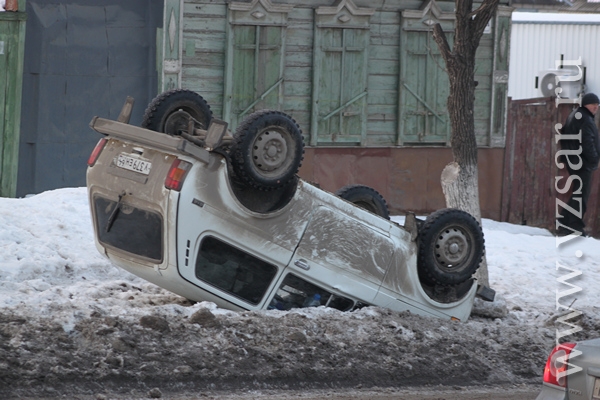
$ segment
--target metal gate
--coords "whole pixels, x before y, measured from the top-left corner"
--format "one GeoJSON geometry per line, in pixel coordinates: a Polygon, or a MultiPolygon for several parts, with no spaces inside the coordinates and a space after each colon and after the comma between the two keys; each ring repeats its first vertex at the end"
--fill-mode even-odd
{"type": "MultiPolygon", "coordinates": [[[[557,150],[554,127],[556,123],[564,123],[568,114],[572,110],[572,105],[562,105],[557,108],[553,98],[542,98],[510,101],[507,128],[502,201],[501,220],[513,223],[546,228],[554,232],[556,223],[556,198],[566,201],[569,197],[569,193],[561,195],[555,191],[555,178],[567,174],[556,166],[555,157],[557,150]]],[[[585,223],[595,237],[600,236],[600,172],[596,172],[593,177],[592,188],[585,218],[585,223]]]]}
{"type": "Polygon", "coordinates": [[[83,0],[27,0],[27,22],[23,82],[23,103],[17,192],[18,196],[69,186],[85,186],[86,161],[99,137],[87,126],[94,115],[116,119],[127,95],[136,99],[131,124],[140,124],[145,107],[157,93],[156,48],[157,28],[162,24],[163,0],[97,0],[92,2],[83,0]]]}

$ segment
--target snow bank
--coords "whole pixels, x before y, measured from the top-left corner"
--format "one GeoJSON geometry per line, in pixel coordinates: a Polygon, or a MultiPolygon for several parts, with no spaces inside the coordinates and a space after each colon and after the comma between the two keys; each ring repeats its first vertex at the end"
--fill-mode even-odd
{"type": "Polygon", "coordinates": [[[578,339],[599,335],[600,323],[596,316],[600,302],[600,246],[596,239],[579,238],[557,248],[557,240],[547,230],[483,220],[491,285],[499,297],[494,307],[480,303],[471,321],[461,323],[425,318],[372,307],[348,314],[322,307],[313,309],[238,313],[216,308],[211,302],[195,304],[146,282],[112,265],[95,247],[85,187],[51,191],[23,199],[0,199],[0,395],[100,393],[107,390],[146,390],[157,385],[166,391],[230,388],[290,388],[363,385],[396,386],[438,383],[449,385],[538,382],[547,354],[556,338],[557,293],[570,288],[559,281],[568,274],[579,275],[569,281],[583,289],[559,301],[583,312],[578,339]]]}

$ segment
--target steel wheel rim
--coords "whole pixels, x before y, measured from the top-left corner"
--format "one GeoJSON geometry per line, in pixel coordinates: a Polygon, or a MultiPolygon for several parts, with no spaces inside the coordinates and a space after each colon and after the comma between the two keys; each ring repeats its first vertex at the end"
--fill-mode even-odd
{"type": "Polygon", "coordinates": [[[467,262],[470,258],[471,246],[471,238],[464,230],[459,227],[450,227],[441,231],[438,235],[434,245],[435,258],[438,264],[444,269],[450,271],[454,271],[462,268],[466,266],[467,262]]]}
{"type": "Polygon", "coordinates": [[[282,167],[287,168],[292,161],[289,156],[290,150],[290,144],[286,137],[280,132],[271,128],[267,128],[259,133],[256,137],[252,145],[252,159],[255,167],[264,174],[271,175],[275,175],[282,167]]]}

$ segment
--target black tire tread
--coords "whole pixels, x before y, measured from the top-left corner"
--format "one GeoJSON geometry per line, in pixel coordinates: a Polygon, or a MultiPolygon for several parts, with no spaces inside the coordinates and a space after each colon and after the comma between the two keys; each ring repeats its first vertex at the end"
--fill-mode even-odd
{"type": "Polygon", "coordinates": [[[245,183],[256,189],[267,191],[286,186],[293,180],[302,164],[304,157],[304,142],[300,127],[296,121],[286,113],[279,111],[267,109],[263,109],[253,113],[243,120],[236,130],[230,152],[232,166],[236,175],[245,183]],[[286,117],[300,133],[301,142],[300,149],[299,162],[295,171],[276,185],[267,185],[256,181],[253,177],[249,175],[245,168],[243,167],[246,161],[243,152],[239,150],[243,147],[247,136],[251,134],[249,130],[256,121],[267,115],[274,115],[286,117]]]}
{"type": "Polygon", "coordinates": [[[210,113],[207,117],[207,124],[206,129],[212,118],[212,112],[210,106],[202,96],[195,92],[187,89],[173,89],[164,92],[155,97],[148,105],[144,113],[141,125],[141,127],[152,130],[159,131],[158,127],[156,126],[162,118],[157,118],[167,110],[162,109],[171,102],[174,96],[181,97],[188,97],[197,102],[200,106],[205,108],[210,113]]]}
{"type": "Polygon", "coordinates": [[[419,275],[425,279],[426,283],[447,286],[457,285],[466,281],[474,274],[479,267],[483,259],[485,241],[481,227],[475,218],[468,213],[458,209],[446,208],[437,211],[429,215],[419,231],[419,248],[418,261],[419,275]],[[435,271],[435,267],[426,264],[429,257],[428,252],[432,250],[429,241],[436,239],[432,235],[437,235],[440,230],[438,226],[439,222],[448,219],[450,220],[455,218],[459,220],[463,219],[473,227],[477,227],[478,231],[474,233],[476,252],[474,259],[476,263],[463,270],[459,273],[435,271]]]}
{"type": "Polygon", "coordinates": [[[389,211],[387,203],[384,197],[376,190],[368,186],[359,184],[351,184],[343,187],[336,191],[335,195],[344,199],[352,203],[356,202],[356,197],[362,198],[369,197],[377,210],[366,210],[374,213],[379,216],[388,220],[390,219],[389,211]]]}

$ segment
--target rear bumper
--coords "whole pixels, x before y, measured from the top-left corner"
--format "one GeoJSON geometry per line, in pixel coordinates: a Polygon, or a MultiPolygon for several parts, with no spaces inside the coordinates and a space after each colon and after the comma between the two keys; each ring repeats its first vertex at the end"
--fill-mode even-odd
{"type": "Polygon", "coordinates": [[[567,392],[563,389],[557,388],[549,385],[543,384],[541,393],[537,396],[536,400],[568,400],[567,392]]]}

